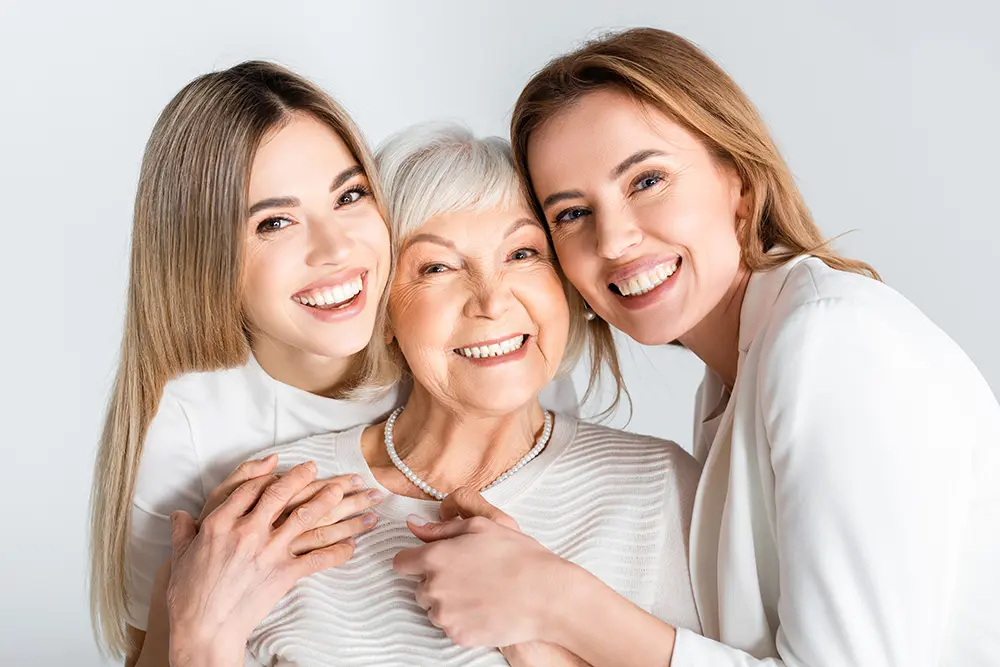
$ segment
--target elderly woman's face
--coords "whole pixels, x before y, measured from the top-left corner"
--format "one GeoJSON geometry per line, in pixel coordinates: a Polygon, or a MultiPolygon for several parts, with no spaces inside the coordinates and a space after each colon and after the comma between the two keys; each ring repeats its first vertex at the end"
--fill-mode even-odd
{"type": "Polygon", "coordinates": [[[567,303],[545,235],[525,202],[502,210],[448,213],[428,220],[405,243],[399,257],[397,274],[391,288],[389,307],[393,332],[417,382],[438,399],[461,408],[499,415],[532,401],[557,372],[567,343],[569,320],[567,303]]]}

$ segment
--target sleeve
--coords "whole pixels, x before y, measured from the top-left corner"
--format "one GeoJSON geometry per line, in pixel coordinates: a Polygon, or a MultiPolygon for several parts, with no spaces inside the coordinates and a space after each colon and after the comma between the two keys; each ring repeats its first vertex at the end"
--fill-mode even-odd
{"type": "Polygon", "coordinates": [[[559,413],[579,417],[579,399],[571,377],[567,375],[553,381],[544,388],[539,397],[539,401],[544,408],[559,413]]]}
{"type": "Polygon", "coordinates": [[[169,514],[176,510],[185,510],[197,518],[207,498],[201,482],[201,469],[195,451],[190,421],[180,402],[170,394],[165,393],[144,440],[132,503],[130,533],[127,548],[127,571],[128,623],[139,630],[146,630],[153,583],[158,567],[171,556],[169,514]]]}
{"type": "Polygon", "coordinates": [[[877,311],[870,305],[831,298],[800,306],[765,338],[760,365],[758,393],[769,450],[773,481],[772,526],[777,548],[777,568],[780,593],[776,611],[776,658],[761,659],[681,629],[677,635],[672,667],[725,667],[877,665],[887,667],[927,667],[940,664],[954,582],[961,565],[959,555],[966,509],[969,458],[960,440],[973,432],[956,427],[968,417],[962,403],[962,375],[936,335],[924,334],[930,327],[913,317],[877,311]]]}
{"type": "Polygon", "coordinates": [[[651,611],[654,615],[676,627],[689,629],[700,633],[701,628],[697,613],[689,570],[689,541],[691,521],[696,492],[702,466],[678,445],[671,442],[674,463],[670,466],[664,486],[668,494],[664,504],[664,518],[666,537],[663,549],[665,554],[658,587],[651,611]]]}

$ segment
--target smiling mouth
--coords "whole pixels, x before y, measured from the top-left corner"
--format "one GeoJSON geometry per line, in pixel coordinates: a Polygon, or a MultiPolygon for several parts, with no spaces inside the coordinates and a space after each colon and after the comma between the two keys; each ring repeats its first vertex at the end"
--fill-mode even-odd
{"type": "Polygon", "coordinates": [[[365,284],[364,278],[367,274],[363,274],[336,285],[305,291],[292,296],[292,300],[301,305],[319,310],[336,310],[348,307],[357,300],[364,290],[365,284]]]}
{"type": "Polygon", "coordinates": [[[668,280],[680,267],[682,260],[679,258],[662,263],[627,279],[608,284],[608,289],[619,296],[626,297],[634,297],[643,295],[655,289],[668,280]]]}
{"type": "Polygon", "coordinates": [[[467,358],[478,359],[483,358],[500,357],[511,353],[521,349],[528,339],[528,335],[522,334],[504,340],[496,343],[477,345],[453,349],[455,353],[467,358]]]}

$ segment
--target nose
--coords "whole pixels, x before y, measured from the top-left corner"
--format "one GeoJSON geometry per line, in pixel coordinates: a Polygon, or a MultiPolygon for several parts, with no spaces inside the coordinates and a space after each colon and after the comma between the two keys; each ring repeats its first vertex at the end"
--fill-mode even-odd
{"type": "Polygon", "coordinates": [[[604,259],[615,260],[623,256],[630,249],[642,242],[643,234],[632,215],[626,210],[614,212],[601,212],[596,221],[596,246],[597,254],[604,259]]]}
{"type": "Polygon", "coordinates": [[[465,306],[464,313],[466,317],[497,320],[501,318],[508,310],[514,298],[512,291],[502,278],[497,276],[488,278],[476,280],[472,287],[470,294],[465,306]]]}
{"type": "Polygon", "coordinates": [[[334,219],[315,218],[309,221],[307,230],[308,244],[306,263],[311,266],[335,265],[346,263],[355,249],[356,243],[349,229],[334,219]]]}

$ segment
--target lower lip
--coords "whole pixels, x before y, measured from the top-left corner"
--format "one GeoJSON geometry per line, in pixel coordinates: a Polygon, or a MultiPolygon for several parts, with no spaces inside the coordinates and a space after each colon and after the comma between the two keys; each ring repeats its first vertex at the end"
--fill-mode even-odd
{"type": "Polygon", "coordinates": [[[363,283],[361,292],[346,306],[333,309],[321,309],[294,302],[319,321],[326,323],[340,321],[351,318],[362,312],[366,305],[368,289],[367,288],[367,279],[368,275],[366,272],[362,278],[363,283]]]}
{"type": "Polygon", "coordinates": [[[478,367],[490,367],[520,360],[526,356],[528,344],[531,340],[530,335],[524,342],[520,348],[512,352],[498,356],[493,357],[479,358],[467,357],[459,353],[455,352],[456,355],[478,367]]]}
{"type": "Polygon", "coordinates": [[[669,292],[674,285],[682,269],[682,263],[679,262],[673,274],[650,291],[638,296],[624,296],[615,294],[619,303],[629,310],[639,310],[649,306],[658,301],[669,292]]]}

